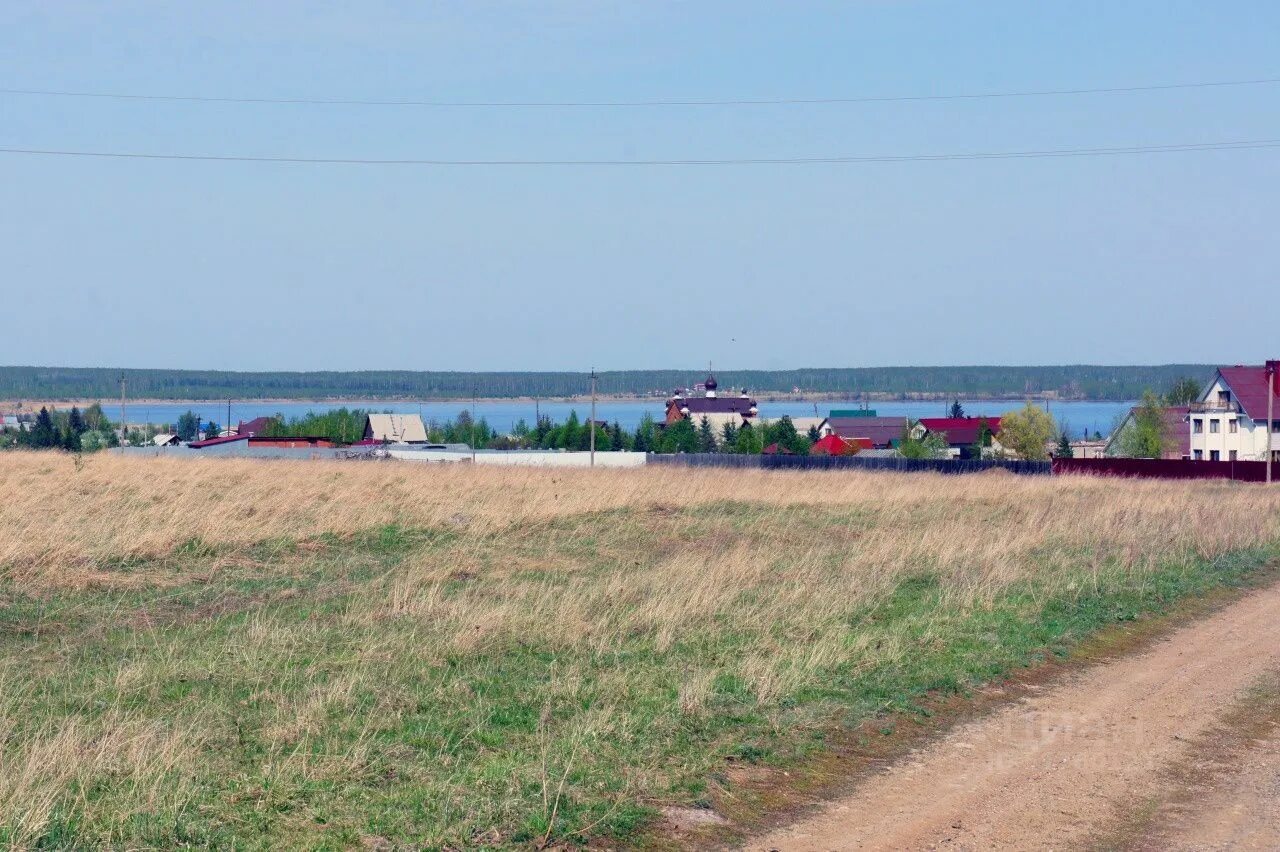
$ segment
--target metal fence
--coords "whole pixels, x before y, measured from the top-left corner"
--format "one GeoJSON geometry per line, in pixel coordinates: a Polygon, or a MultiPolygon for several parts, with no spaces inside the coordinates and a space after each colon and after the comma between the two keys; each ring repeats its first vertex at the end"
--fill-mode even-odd
{"type": "Polygon", "coordinates": [[[978,473],[990,470],[1004,470],[1021,475],[1048,475],[1053,471],[1048,461],[931,459],[883,458],[862,458],[854,456],[736,455],[732,454],[696,453],[698,454],[648,455],[648,464],[694,467],[717,467],[800,470],[859,470],[956,474],[978,473]]]}
{"type": "MultiPolygon", "coordinates": [[[[1064,459],[1053,460],[1053,474],[1075,474],[1137,478],[1178,479],[1222,479],[1246,482],[1266,482],[1266,463],[1259,461],[1216,461],[1116,458],[1086,459],[1064,459]]],[[[1280,479],[1280,465],[1276,465],[1273,474],[1280,479]]]]}

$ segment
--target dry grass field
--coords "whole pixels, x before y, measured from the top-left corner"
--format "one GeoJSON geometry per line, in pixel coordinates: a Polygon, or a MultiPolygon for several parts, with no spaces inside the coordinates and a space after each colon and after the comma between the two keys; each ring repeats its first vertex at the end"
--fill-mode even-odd
{"type": "Polygon", "coordinates": [[[1241,581],[1275,554],[1280,538],[1280,492],[1232,483],[1125,482],[1085,479],[698,470],[560,471],[352,462],[185,461],[11,453],[0,458],[0,620],[0,843],[22,847],[222,845],[316,847],[501,847],[633,838],[664,804],[708,806],[733,792],[725,761],[787,765],[820,748],[831,731],[885,712],[907,712],[929,690],[963,690],[1053,653],[1110,624],[1167,608],[1182,598],[1241,581]]]}

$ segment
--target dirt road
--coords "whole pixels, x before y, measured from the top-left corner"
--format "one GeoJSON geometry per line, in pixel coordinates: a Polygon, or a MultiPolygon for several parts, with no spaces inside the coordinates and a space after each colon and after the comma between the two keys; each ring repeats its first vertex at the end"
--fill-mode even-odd
{"type": "MultiPolygon", "coordinates": [[[[1085,848],[1132,822],[1170,796],[1170,768],[1199,760],[1195,742],[1207,736],[1258,679],[1280,670],[1280,585],[1258,591],[1205,619],[1188,625],[1139,654],[1098,665],[982,720],[956,728],[945,737],[863,782],[855,792],[796,824],[750,841],[746,848],[760,851],[945,849],[956,850],[1085,848]]],[[[1272,737],[1260,740],[1241,763],[1240,776],[1215,782],[1210,793],[1183,810],[1160,845],[1187,848],[1268,848],[1280,829],[1273,811],[1280,780],[1280,744],[1272,737]]],[[[1124,845],[1147,846],[1141,832],[1126,838],[1124,845]]]]}

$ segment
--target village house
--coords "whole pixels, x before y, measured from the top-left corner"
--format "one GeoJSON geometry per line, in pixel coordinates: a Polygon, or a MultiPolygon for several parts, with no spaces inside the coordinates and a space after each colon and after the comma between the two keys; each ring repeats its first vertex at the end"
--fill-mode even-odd
{"type": "Polygon", "coordinates": [[[684,419],[691,420],[696,427],[705,414],[710,420],[712,415],[735,415],[745,422],[759,414],[756,402],[744,391],[736,395],[731,393],[720,397],[718,393],[718,385],[714,375],[709,375],[702,385],[702,395],[698,395],[696,391],[684,390],[676,390],[666,403],[665,424],[670,425],[684,419]]]}
{"type": "Polygon", "coordinates": [[[1190,406],[1186,425],[1191,459],[1197,460],[1226,461],[1265,461],[1269,450],[1273,461],[1280,461],[1280,401],[1275,398],[1280,389],[1280,361],[1270,360],[1263,365],[1220,367],[1213,379],[1197,401],[1190,406]],[[1270,423],[1268,416],[1269,400],[1272,407],[1270,423]]]}
{"type": "Polygon", "coordinates": [[[909,421],[906,416],[877,416],[875,410],[833,410],[827,418],[822,421],[818,428],[821,437],[833,435],[849,440],[863,439],[870,442],[872,449],[888,449],[901,440],[908,429],[909,421]]]}
{"type": "Polygon", "coordinates": [[[997,451],[1001,449],[996,437],[1000,429],[1001,417],[921,418],[918,422],[926,434],[942,434],[948,446],[948,453],[951,458],[968,457],[979,440],[983,440],[983,447],[997,451]]]}
{"type": "Polygon", "coordinates": [[[420,416],[416,414],[369,414],[366,419],[363,435],[363,440],[368,442],[426,444],[428,439],[425,426],[420,416]]]}

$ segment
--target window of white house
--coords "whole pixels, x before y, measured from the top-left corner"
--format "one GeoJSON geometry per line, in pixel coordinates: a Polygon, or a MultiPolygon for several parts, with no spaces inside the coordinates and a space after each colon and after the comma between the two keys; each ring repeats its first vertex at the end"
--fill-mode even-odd
{"type": "Polygon", "coordinates": [[[1199,418],[1193,418],[1192,422],[1193,426],[1193,434],[1203,434],[1203,419],[1199,418]]]}
{"type": "Polygon", "coordinates": [[[1231,400],[1231,395],[1230,391],[1220,390],[1218,394],[1218,400],[1220,405],[1228,405],[1231,400]]]}
{"type": "Polygon", "coordinates": [[[1203,450],[1195,449],[1193,452],[1193,458],[1196,460],[1203,460],[1203,450]]]}
{"type": "Polygon", "coordinates": [[[1220,451],[1216,450],[1212,450],[1210,453],[1210,461],[1220,461],[1220,451]]]}
{"type": "Polygon", "coordinates": [[[1219,419],[1215,418],[1211,418],[1209,421],[1209,432],[1212,434],[1218,434],[1220,431],[1220,423],[1219,419]]]}
{"type": "Polygon", "coordinates": [[[1229,450],[1229,460],[1233,462],[1237,460],[1238,454],[1238,450],[1229,450]]]}
{"type": "Polygon", "coordinates": [[[1238,434],[1238,422],[1236,419],[1228,420],[1228,432],[1231,434],[1238,434]]]}

